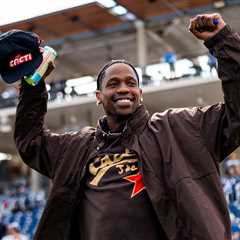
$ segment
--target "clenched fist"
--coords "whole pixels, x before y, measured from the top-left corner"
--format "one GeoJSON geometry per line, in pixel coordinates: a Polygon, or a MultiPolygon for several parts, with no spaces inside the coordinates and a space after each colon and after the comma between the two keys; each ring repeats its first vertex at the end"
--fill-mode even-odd
{"type": "Polygon", "coordinates": [[[197,38],[205,41],[212,37],[222,29],[226,24],[222,18],[220,14],[216,13],[212,13],[214,14],[204,14],[198,15],[190,19],[189,29],[197,38]]]}

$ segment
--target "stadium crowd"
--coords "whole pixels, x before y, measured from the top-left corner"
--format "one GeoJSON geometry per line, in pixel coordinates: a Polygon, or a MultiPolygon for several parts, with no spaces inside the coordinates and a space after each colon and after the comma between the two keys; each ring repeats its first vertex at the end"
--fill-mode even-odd
{"type": "Polygon", "coordinates": [[[35,193],[28,187],[23,183],[17,183],[9,187],[4,191],[0,194],[0,239],[7,240],[16,239],[12,235],[17,234],[21,234],[17,239],[24,240],[32,239],[35,229],[42,213],[43,208],[45,204],[45,199],[46,199],[44,191],[40,191],[37,193],[35,193]]]}
{"type": "Polygon", "coordinates": [[[240,238],[240,160],[236,158],[236,154],[234,153],[229,156],[229,157],[224,163],[224,174],[222,178],[222,182],[223,188],[228,205],[232,224],[232,239],[235,240],[239,240],[240,238]]]}
{"type": "MultiPolygon", "coordinates": [[[[31,240],[32,238],[46,202],[46,195],[44,191],[40,191],[35,193],[28,187],[25,185],[27,184],[22,182],[13,184],[0,193],[0,239],[7,240],[16,239],[8,237],[10,233],[14,230],[20,233],[22,237],[21,240],[31,240]]],[[[237,159],[235,152],[225,160],[223,165],[222,184],[225,195],[229,208],[232,224],[232,240],[240,240],[240,159],[237,159]]]]}

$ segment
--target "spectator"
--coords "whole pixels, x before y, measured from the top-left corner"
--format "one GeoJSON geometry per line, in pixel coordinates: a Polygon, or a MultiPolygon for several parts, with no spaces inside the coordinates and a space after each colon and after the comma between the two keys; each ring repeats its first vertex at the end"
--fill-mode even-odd
{"type": "Polygon", "coordinates": [[[8,227],[7,231],[8,235],[5,236],[1,239],[4,240],[26,240],[30,239],[26,236],[27,235],[21,234],[20,229],[20,227],[18,223],[16,222],[12,222],[12,223],[8,225],[8,227]]]}
{"type": "Polygon", "coordinates": [[[238,159],[234,160],[227,160],[225,164],[226,168],[226,173],[229,178],[235,177],[239,177],[240,175],[240,160],[236,160],[238,159]]]}
{"type": "Polygon", "coordinates": [[[190,60],[192,61],[192,65],[193,66],[189,67],[195,70],[195,73],[192,75],[197,76],[201,76],[202,70],[202,68],[200,64],[199,63],[198,59],[195,58],[195,59],[190,60]]]}
{"type": "Polygon", "coordinates": [[[210,69],[210,72],[213,73],[214,68],[216,71],[217,67],[217,60],[210,52],[208,55],[208,62],[207,62],[210,69]]]}
{"type": "Polygon", "coordinates": [[[164,62],[168,64],[170,69],[170,79],[175,78],[176,76],[175,71],[176,55],[171,47],[167,47],[163,57],[164,57],[164,62]]]}
{"type": "Polygon", "coordinates": [[[6,226],[4,224],[0,222],[0,238],[1,240],[4,235],[5,237],[6,231],[6,226]]]}
{"type": "Polygon", "coordinates": [[[232,232],[232,240],[240,240],[240,229],[238,225],[236,224],[232,224],[231,230],[232,232]]]}
{"type": "Polygon", "coordinates": [[[17,200],[14,205],[14,206],[12,210],[13,213],[21,212],[24,211],[24,210],[21,205],[20,203],[21,202],[17,200]]]}
{"type": "Polygon", "coordinates": [[[238,160],[236,154],[234,153],[230,154],[224,163],[224,176],[221,177],[221,178],[223,189],[227,202],[230,204],[236,201],[239,201],[240,197],[239,193],[240,173],[240,160],[238,160]]]}
{"type": "Polygon", "coordinates": [[[231,178],[240,177],[240,161],[237,156],[235,152],[231,153],[233,154],[230,154],[224,164],[225,168],[226,177],[229,178],[231,178]]]}

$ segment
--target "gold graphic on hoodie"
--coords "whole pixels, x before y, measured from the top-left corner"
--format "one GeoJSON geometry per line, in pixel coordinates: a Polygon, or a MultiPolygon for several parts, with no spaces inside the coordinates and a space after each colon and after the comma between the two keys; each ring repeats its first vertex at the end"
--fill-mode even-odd
{"type": "Polygon", "coordinates": [[[98,157],[95,161],[89,165],[89,172],[94,176],[95,176],[90,183],[92,185],[97,186],[101,180],[102,178],[110,168],[114,167],[118,170],[118,174],[122,174],[129,171],[134,171],[138,169],[137,164],[133,164],[138,162],[138,161],[135,154],[131,153],[128,149],[125,149],[125,152],[121,154],[110,154],[112,155],[107,154],[103,156],[98,157]]]}

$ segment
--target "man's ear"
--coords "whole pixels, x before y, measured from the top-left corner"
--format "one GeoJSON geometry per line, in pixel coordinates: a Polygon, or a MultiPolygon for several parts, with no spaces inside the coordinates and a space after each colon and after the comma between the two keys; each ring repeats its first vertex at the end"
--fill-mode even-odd
{"type": "Polygon", "coordinates": [[[102,102],[102,95],[100,90],[96,90],[96,92],[95,93],[97,102],[100,103],[102,102]]]}

